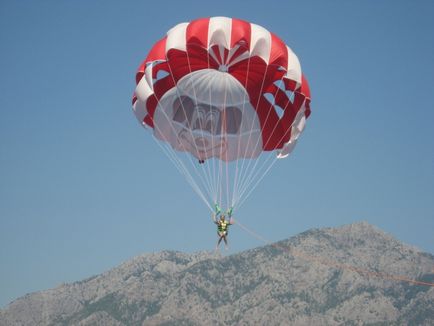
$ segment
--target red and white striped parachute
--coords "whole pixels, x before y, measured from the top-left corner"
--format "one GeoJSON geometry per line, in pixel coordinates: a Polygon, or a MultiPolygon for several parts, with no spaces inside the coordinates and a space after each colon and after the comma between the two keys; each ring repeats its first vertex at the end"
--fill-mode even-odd
{"type": "Polygon", "coordinates": [[[166,36],[154,45],[136,75],[137,86],[133,98],[133,111],[143,127],[152,128],[153,134],[168,156],[206,203],[215,203],[232,207],[238,204],[243,195],[248,195],[276,161],[269,158],[268,152],[277,151],[273,158],[284,158],[292,151],[310,113],[310,94],[308,84],[302,73],[298,58],[282,40],[262,27],[242,20],[223,17],[212,17],[179,24],[169,30],[166,36]],[[264,156],[267,160],[261,168],[256,160],[264,156]],[[207,164],[198,165],[192,157],[202,162],[207,160],[207,164]]]}

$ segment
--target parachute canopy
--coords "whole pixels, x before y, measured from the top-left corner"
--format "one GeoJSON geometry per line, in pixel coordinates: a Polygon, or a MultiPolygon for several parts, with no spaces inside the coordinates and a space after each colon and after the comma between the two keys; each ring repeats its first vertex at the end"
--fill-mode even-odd
{"type": "Polygon", "coordinates": [[[310,91],[297,57],[282,40],[262,27],[242,20],[223,17],[212,17],[179,24],[168,31],[166,36],[155,44],[135,75],[137,84],[133,98],[133,110],[140,123],[153,131],[153,135],[162,145],[166,153],[208,204],[222,201],[218,198],[227,197],[226,206],[234,206],[239,199],[238,186],[243,185],[248,193],[253,178],[269,171],[269,165],[262,171],[247,170],[252,166],[256,169],[258,164],[255,160],[270,152],[276,152],[275,158],[284,158],[292,151],[310,113],[310,91]],[[208,166],[197,166],[197,160],[201,162],[213,159],[208,166]],[[191,164],[194,170],[188,170],[191,164]]]}

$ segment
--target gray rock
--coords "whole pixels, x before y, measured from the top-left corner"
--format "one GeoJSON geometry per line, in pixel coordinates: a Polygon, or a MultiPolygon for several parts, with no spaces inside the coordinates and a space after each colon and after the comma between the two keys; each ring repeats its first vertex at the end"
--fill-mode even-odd
{"type": "Polygon", "coordinates": [[[139,256],[109,271],[82,281],[63,285],[57,288],[30,294],[16,300],[0,311],[0,325],[114,325],[356,325],[434,325],[434,287],[397,280],[399,276],[434,283],[434,256],[402,243],[365,221],[337,228],[312,229],[286,240],[226,257],[205,253],[187,254],[169,251],[139,256]]]}

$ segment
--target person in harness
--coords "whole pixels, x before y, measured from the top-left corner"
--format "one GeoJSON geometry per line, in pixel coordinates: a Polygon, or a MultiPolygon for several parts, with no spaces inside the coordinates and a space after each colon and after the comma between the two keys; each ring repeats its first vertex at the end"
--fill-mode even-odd
{"type": "Polygon", "coordinates": [[[228,231],[229,226],[233,224],[232,213],[232,209],[231,207],[227,213],[230,220],[226,220],[225,215],[220,213],[222,212],[217,204],[215,205],[216,209],[216,214],[215,212],[212,216],[213,222],[217,225],[217,229],[218,241],[215,249],[217,250],[222,240],[224,241],[226,251],[228,248],[228,243],[227,239],[228,231]],[[219,214],[221,214],[219,218],[217,218],[219,214]]]}

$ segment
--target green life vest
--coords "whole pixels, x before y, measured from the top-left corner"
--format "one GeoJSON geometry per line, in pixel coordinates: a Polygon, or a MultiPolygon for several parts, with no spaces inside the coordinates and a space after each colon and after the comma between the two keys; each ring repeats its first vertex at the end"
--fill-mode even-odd
{"type": "Polygon", "coordinates": [[[226,221],[221,221],[221,219],[218,223],[218,230],[219,232],[223,232],[227,231],[228,226],[229,224],[230,223],[225,220],[226,221]]]}

